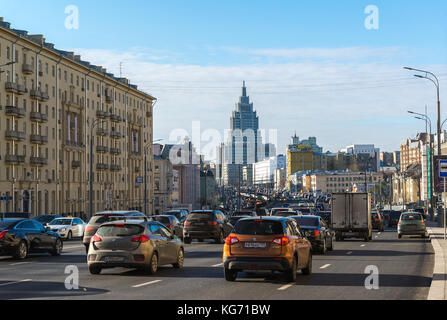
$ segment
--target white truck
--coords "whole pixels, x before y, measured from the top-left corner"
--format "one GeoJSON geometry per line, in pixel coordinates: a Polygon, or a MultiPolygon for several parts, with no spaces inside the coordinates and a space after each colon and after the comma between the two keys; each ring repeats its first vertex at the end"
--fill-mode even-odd
{"type": "Polygon", "coordinates": [[[371,195],[368,193],[332,193],[332,209],[331,218],[332,228],[336,233],[336,240],[341,241],[347,238],[363,238],[366,242],[372,240],[372,236],[371,195]]]}

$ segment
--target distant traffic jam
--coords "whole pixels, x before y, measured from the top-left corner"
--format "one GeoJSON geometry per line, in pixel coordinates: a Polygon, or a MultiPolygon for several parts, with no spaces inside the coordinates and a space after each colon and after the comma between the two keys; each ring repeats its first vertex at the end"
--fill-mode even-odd
{"type": "Polygon", "coordinates": [[[323,255],[335,249],[337,242],[349,238],[354,238],[367,242],[372,240],[373,229],[381,233],[385,228],[396,230],[398,239],[404,236],[427,237],[424,212],[405,212],[371,208],[371,195],[364,193],[338,193],[317,197],[308,195],[276,194],[269,196],[252,193],[238,194],[231,192],[232,198],[237,197],[238,207],[201,210],[174,209],[155,216],[147,216],[138,211],[112,211],[98,212],[86,222],[79,218],[48,215],[33,217],[24,213],[4,213],[0,215],[0,254],[19,260],[26,259],[30,253],[48,253],[56,258],[63,253],[63,242],[81,238],[87,255],[85,261],[91,274],[98,275],[103,269],[118,268],[139,269],[150,275],[155,274],[160,266],[170,265],[177,269],[183,268],[185,257],[185,246],[210,240],[222,246],[222,260],[225,281],[235,281],[240,273],[258,271],[281,272],[287,281],[296,282],[298,270],[305,276],[311,275],[313,254],[323,255]]]}

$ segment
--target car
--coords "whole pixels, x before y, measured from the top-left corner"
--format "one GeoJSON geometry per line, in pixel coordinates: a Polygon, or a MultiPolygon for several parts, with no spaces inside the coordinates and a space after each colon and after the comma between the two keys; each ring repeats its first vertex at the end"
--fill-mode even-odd
{"type": "Polygon", "coordinates": [[[86,225],[84,221],[79,218],[67,217],[63,217],[61,218],[56,218],[48,224],[49,229],[60,234],[62,238],[64,238],[67,240],[71,240],[74,238],[80,237],[83,238],[86,225]]]}
{"type": "Polygon", "coordinates": [[[252,216],[245,215],[242,215],[238,216],[230,216],[229,218],[231,225],[235,226],[237,222],[241,219],[250,217],[252,216]]]}
{"type": "Polygon", "coordinates": [[[60,215],[42,215],[34,218],[34,220],[42,224],[44,227],[55,219],[58,218],[62,218],[62,216],[60,215]]]}
{"type": "Polygon", "coordinates": [[[3,212],[5,213],[0,213],[0,219],[8,219],[6,218],[13,219],[31,219],[33,215],[32,213],[20,212],[3,212]]]}
{"type": "Polygon", "coordinates": [[[183,224],[178,220],[176,216],[172,215],[156,215],[158,216],[153,216],[152,219],[161,223],[167,227],[172,233],[182,239],[183,239],[183,224]]]}
{"type": "Polygon", "coordinates": [[[86,249],[86,254],[88,251],[90,243],[90,239],[96,232],[96,231],[101,224],[111,221],[122,220],[126,217],[134,217],[132,218],[138,217],[143,218],[147,216],[138,211],[102,211],[104,212],[99,212],[92,216],[88,222],[87,226],[86,226],[83,239],[83,243],[86,249]]]}
{"type": "Polygon", "coordinates": [[[216,243],[222,244],[227,236],[231,231],[233,227],[230,223],[229,219],[220,211],[216,210],[197,210],[191,212],[188,216],[184,224],[184,235],[183,239],[186,244],[190,244],[193,239],[197,239],[201,242],[207,239],[214,239],[216,243]]]}
{"type": "Polygon", "coordinates": [[[58,256],[61,254],[63,247],[62,239],[58,233],[49,230],[37,221],[29,219],[4,219],[0,221],[0,255],[11,255],[13,258],[21,260],[26,258],[29,253],[36,253],[47,252],[54,256],[58,256]]]}
{"type": "Polygon", "coordinates": [[[270,212],[270,216],[275,216],[280,212],[290,212],[294,214],[292,215],[296,215],[296,211],[294,211],[290,208],[272,208],[270,212]]]}
{"type": "Polygon", "coordinates": [[[176,217],[182,223],[185,221],[188,214],[188,210],[184,209],[173,209],[175,210],[170,210],[165,213],[165,215],[172,215],[176,217]]]}
{"type": "Polygon", "coordinates": [[[399,211],[395,211],[393,210],[389,212],[388,217],[388,227],[395,227],[397,226],[400,219],[401,214],[403,214],[399,211]]]}
{"type": "Polygon", "coordinates": [[[383,232],[384,230],[384,218],[380,212],[374,211],[370,214],[372,214],[372,226],[373,230],[378,230],[379,232],[383,232]]]}
{"type": "Polygon", "coordinates": [[[303,216],[296,216],[292,217],[298,224],[306,237],[311,243],[314,251],[318,251],[323,254],[325,254],[327,250],[331,251],[334,249],[335,233],[333,230],[331,230],[324,220],[318,216],[305,215],[303,216]]]}
{"type": "Polygon", "coordinates": [[[236,210],[238,211],[234,211],[231,215],[232,216],[255,216],[257,215],[255,211],[247,210],[236,210]]]}
{"type": "Polygon", "coordinates": [[[87,258],[87,262],[90,273],[95,275],[101,273],[102,269],[119,267],[128,268],[135,268],[143,270],[149,274],[153,274],[157,272],[159,266],[172,264],[174,268],[182,268],[184,261],[184,250],[183,245],[179,238],[171,233],[167,227],[156,221],[124,219],[102,224],[91,238],[87,258]]]}
{"type": "Polygon", "coordinates": [[[281,217],[289,217],[298,215],[302,215],[303,214],[299,211],[294,210],[291,210],[287,211],[277,211],[274,216],[281,217]]]}
{"type": "Polygon", "coordinates": [[[280,271],[286,273],[287,280],[291,282],[295,282],[298,268],[305,274],[308,275],[312,273],[312,248],[311,244],[304,236],[295,220],[291,218],[281,217],[252,217],[239,220],[229,236],[226,238],[223,253],[224,276],[227,281],[235,281],[239,272],[259,270],[272,271],[280,271]]]}
{"type": "Polygon", "coordinates": [[[270,214],[268,209],[264,208],[257,208],[256,211],[256,216],[269,216],[270,214]]]}
{"type": "Polygon", "coordinates": [[[327,225],[331,225],[331,211],[318,211],[315,215],[319,216],[324,220],[327,225]]]}
{"type": "Polygon", "coordinates": [[[398,224],[398,236],[399,240],[403,235],[418,235],[425,239],[428,236],[424,219],[422,214],[417,212],[405,212],[401,214],[398,224]]]}

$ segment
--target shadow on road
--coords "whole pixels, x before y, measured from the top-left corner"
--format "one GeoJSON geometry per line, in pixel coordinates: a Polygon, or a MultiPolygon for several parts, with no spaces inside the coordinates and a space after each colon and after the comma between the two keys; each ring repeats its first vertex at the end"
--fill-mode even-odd
{"type": "Polygon", "coordinates": [[[185,259],[198,258],[202,258],[206,259],[211,258],[222,258],[222,251],[201,251],[199,252],[185,252],[185,259]]]}
{"type": "Polygon", "coordinates": [[[384,250],[334,250],[327,256],[365,256],[384,257],[396,256],[394,257],[403,256],[415,256],[432,255],[435,253],[429,252],[414,252],[406,251],[384,250]],[[348,255],[348,252],[352,252],[352,253],[348,255]]]}

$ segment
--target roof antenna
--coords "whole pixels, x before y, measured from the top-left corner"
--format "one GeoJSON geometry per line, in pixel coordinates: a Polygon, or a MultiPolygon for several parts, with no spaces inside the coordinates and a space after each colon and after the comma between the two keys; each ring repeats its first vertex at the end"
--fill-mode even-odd
{"type": "Polygon", "coordinates": [[[120,62],[120,78],[122,78],[122,68],[123,64],[124,63],[120,62]]]}

